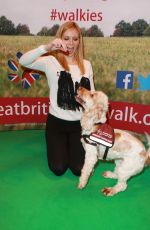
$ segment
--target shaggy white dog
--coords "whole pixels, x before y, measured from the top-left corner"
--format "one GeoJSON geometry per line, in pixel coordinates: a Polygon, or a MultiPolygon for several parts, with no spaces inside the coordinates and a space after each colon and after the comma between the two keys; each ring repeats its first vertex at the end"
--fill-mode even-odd
{"type": "MultiPolygon", "coordinates": [[[[144,166],[150,164],[150,147],[147,152],[141,141],[139,140],[128,132],[116,129],[114,131],[115,139],[114,146],[110,148],[107,156],[107,160],[114,160],[116,165],[114,172],[108,171],[104,172],[103,176],[107,178],[112,178],[117,179],[117,184],[113,187],[109,187],[102,189],[103,194],[107,196],[112,196],[119,192],[124,191],[127,187],[127,180],[131,177],[139,173],[143,170],[144,166]]],[[[100,123],[106,123],[106,116],[108,109],[108,97],[102,91],[91,92],[80,86],[77,92],[76,100],[82,105],[84,109],[83,114],[81,120],[82,132],[82,136],[89,135],[94,132],[100,127],[100,123]]],[[[106,147],[100,144],[96,146],[90,143],[94,143],[90,139],[86,140],[82,137],[81,140],[86,153],[85,156],[85,160],[79,180],[78,188],[83,189],[86,185],[91,174],[93,172],[94,166],[98,159],[102,160],[105,152],[106,147]]],[[[147,135],[149,146],[150,144],[150,137],[147,135]]]]}

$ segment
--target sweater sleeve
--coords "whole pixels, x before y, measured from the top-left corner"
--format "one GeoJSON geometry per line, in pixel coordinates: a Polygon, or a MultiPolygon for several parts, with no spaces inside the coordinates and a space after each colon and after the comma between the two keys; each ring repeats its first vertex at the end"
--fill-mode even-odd
{"type": "Polygon", "coordinates": [[[42,57],[40,56],[44,54],[48,52],[44,49],[44,45],[42,45],[37,48],[30,51],[29,51],[20,57],[22,58],[19,59],[19,63],[23,66],[28,68],[37,70],[45,72],[46,66],[45,62],[44,61],[44,57],[42,57]]]}

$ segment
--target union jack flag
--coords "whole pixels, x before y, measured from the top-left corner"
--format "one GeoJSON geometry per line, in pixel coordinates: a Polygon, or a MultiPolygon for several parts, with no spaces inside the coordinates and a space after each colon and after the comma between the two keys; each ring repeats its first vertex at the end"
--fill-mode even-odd
{"type": "Polygon", "coordinates": [[[19,76],[18,75],[13,73],[9,73],[8,76],[9,80],[16,83],[19,82],[19,76]]]}
{"type": "Polygon", "coordinates": [[[28,89],[30,86],[31,88],[31,86],[36,79],[37,81],[40,77],[40,74],[35,72],[32,72],[32,70],[25,70],[22,75],[22,87],[26,89],[28,89]]]}
{"type": "Polygon", "coordinates": [[[8,65],[10,69],[14,71],[18,71],[18,62],[17,64],[14,60],[10,59],[9,61],[8,59],[8,65]]]}

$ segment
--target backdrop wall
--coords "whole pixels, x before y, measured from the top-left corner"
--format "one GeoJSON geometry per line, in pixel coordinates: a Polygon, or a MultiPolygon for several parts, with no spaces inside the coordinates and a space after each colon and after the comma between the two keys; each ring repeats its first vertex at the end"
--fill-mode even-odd
{"type": "Polygon", "coordinates": [[[149,0],[138,1],[134,0],[130,1],[108,0],[79,1],[59,0],[52,1],[46,0],[31,1],[28,5],[26,1],[15,0],[12,2],[6,0],[2,0],[1,4],[0,21],[0,83],[1,87],[0,98],[0,130],[11,129],[16,129],[20,123],[22,128],[29,128],[32,123],[36,129],[39,124],[44,124],[48,110],[49,102],[48,97],[49,91],[47,86],[46,79],[43,73],[29,72],[18,64],[21,54],[42,44],[44,44],[52,40],[58,26],[68,20],[76,21],[82,29],[84,37],[85,49],[85,57],[91,61],[93,67],[96,89],[101,90],[108,94],[110,101],[110,122],[114,128],[126,129],[140,133],[150,133],[150,67],[149,62],[150,48],[149,44],[150,38],[148,33],[150,20],[149,12],[150,4],[149,0]]]}

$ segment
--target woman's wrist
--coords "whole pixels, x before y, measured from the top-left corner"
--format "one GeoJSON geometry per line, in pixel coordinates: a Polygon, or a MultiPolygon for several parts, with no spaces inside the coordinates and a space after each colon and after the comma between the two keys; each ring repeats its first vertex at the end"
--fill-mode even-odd
{"type": "Polygon", "coordinates": [[[49,44],[44,45],[45,52],[46,51],[48,52],[52,50],[52,44],[51,43],[49,44]]]}

